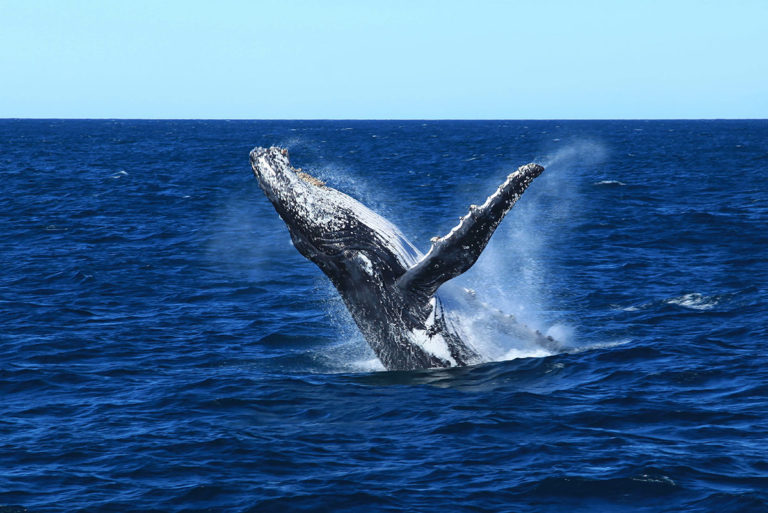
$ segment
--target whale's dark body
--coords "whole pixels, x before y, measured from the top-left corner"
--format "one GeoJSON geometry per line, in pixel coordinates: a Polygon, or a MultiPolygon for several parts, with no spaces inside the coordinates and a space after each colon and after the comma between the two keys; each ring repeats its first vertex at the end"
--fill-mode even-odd
{"type": "MultiPolygon", "coordinates": [[[[432,248],[423,256],[395,226],[354,199],[291,167],[286,149],[272,148],[254,148],[250,155],[251,165],[261,187],[289,229],[293,244],[300,253],[313,262],[327,275],[337,289],[358,327],[377,356],[388,370],[398,370],[460,366],[480,363],[483,358],[462,333],[461,325],[444,306],[437,292],[442,284],[468,270],[475,262],[504,216],[544,167],[534,164],[523,166],[509,176],[481,206],[472,205],[469,212],[446,236],[432,239],[432,248]]],[[[531,336],[543,338],[540,334],[531,332],[531,336]]]]}

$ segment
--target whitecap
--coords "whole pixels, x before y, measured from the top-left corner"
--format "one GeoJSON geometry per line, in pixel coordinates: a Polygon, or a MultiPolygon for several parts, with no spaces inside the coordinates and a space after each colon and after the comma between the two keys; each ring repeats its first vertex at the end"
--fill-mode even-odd
{"type": "Polygon", "coordinates": [[[503,361],[512,360],[520,358],[534,358],[552,356],[552,353],[542,348],[535,349],[529,349],[525,350],[517,349],[512,349],[506,352],[498,361],[503,361]]]}
{"type": "Polygon", "coordinates": [[[708,296],[698,293],[691,293],[665,300],[666,304],[672,304],[691,309],[698,310],[709,310],[715,307],[719,303],[719,299],[714,296],[708,296]]]}

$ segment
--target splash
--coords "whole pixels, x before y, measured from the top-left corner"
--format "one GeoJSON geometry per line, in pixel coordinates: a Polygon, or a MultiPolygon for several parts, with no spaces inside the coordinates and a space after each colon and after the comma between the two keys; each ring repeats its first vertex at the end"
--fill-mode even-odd
{"type": "Polygon", "coordinates": [[[657,308],[661,305],[674,305],[686,309],[700,311],[706,311],[711,310],[718,306],[723,301],[728,299],[728,295],[709,295],[693,292],[669,298],[662,299],[658,299],[628,306],[612,305],[613,309],[629,312],[634,312],[647,310],[651,308],[657,308]]]}
{"type": "Polygon", "coordinates": [[[325,373],[374,372],[386,370],[371,349],[358,329],[340,297],[329,280],[322,278],[316,284],[316,290],[323,298],[323,306],[330,320],[333,329],[336,333],[337,343],[322,349],[319,356],[323,364],[325,373]]]}
{"type": "Polygon", "coordinates": [[[675,305],[694,310],[711,310],[720,302],[718,297],[714,296],[708,296],[698,293],[689,293],[676,297],[665,300],[666,303],[675,305]]]}

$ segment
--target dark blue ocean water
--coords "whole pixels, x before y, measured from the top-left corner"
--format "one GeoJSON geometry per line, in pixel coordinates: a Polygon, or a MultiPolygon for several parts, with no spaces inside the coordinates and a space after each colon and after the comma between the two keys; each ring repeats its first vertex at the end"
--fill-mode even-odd
{"type": "Polygon", "coordinates": [[[0,511],[282,512],[286,511],[747,512],[768,510],[768,121],[490,121],[486,122],[310,121],[110,121],[0,120],[0,511]],[[445,234],[472,203],[480,203],[516,166],[535,160],[548,166],[505,220],[477,265],[458,281],[497,306],[570,343],[574,351],[540,358],[508,346],[510,359],[469,368],[411,372],[382,372],[324,276],[291,247],[287,231],[251,175],[247,154],[254,145],[290,147],[292,162],[361,200],[396,223],[422,251],[432,236],[445,234]]]}

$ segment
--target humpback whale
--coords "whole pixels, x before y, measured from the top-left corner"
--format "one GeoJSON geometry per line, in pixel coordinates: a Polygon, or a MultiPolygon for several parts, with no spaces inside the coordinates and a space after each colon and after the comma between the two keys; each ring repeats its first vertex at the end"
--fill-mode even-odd
{"type": "MultiPolygon", "coordinates": [[[[505,215],[544,168],[533,163],[522,166],[510,175],[483,204],[470,206],[469,211],[447,235],[433,238],[431,247],[425,255],[411,244],[397,227],[356,200],[291,165],[287,149],[255,147],[250,153],[251,166],[261,188],[287,226],[294,246],[305,257],[318,266],[334,285],[357,326],[378,358],[388,370],[408,370],[471,365],[484,362],[484,358],[464,333],[459,318],[446,307],[438,292],[441,285],[468,270],[476,261],[505,215]]],[[[551,347],[554,340],[511,321],[513,332],[520,333],[546,347],[551,347]]]]}

